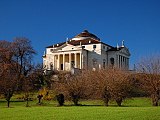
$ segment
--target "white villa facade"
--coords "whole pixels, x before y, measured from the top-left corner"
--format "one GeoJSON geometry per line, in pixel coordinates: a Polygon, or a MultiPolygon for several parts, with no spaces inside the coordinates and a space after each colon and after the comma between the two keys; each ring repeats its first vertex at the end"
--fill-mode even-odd
{"type": "Polygon", "coordinates": [[[111,67],[113,67],[124,70],[128,70],[129,68],[129,60],[130,54],[129,50],[125,46],[123,40],[121,46],[114,47],[105,43],[101,42],[99,38],[93,34],[88,32],[89,31],[85,30],[84,31],[73,38],[66,41],[65,42],[56,44],[46,47],[46,51],[43,56],[43,66],[45,70],[48,70],[69,71],[73,69],[71,68],[96,70],[99,69],[105,69],[111,67]]]}

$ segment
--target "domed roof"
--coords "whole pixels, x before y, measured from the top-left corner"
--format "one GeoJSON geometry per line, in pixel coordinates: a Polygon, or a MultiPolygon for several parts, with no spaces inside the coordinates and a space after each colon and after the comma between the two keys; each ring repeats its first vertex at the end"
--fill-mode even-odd
{"type": "Polygon", "coordinates": [[[80,40],[84,39],[91,38],[98,40],[100,40],[97,36],[91,33],[90,33],[86,30],[84,30],[84,31],[73,38],[72,40],[80,40]]]}

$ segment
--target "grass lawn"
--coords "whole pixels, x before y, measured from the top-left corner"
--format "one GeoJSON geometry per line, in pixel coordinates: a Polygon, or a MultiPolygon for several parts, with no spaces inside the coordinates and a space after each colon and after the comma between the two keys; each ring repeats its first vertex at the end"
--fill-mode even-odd
{"type": "Polygon", "coordinates": [[[123,106],[118,108],[114,102],[110,103],[112,105],[108,107],[103,106],[103,103],[100,101],[81,101],[81,105],[82,104],[87,106],[70,106],[71,103],[67,102],[65,107],[56,107],[57,103],[53,101],[51,102],[44,101],[44,105],[42,106],[38,106],[35,101],[30,102],[31,107],[24,107],[26,103],[22,102],[12,102],[11,104],[11,108],[7,108],[5,107],[6,103],[1,101],[0,104],[0,120],[160,120],[160,107],[152,107],[149,99],[143,98],[135,98],[133,99],[124,101],[123,106]]]}

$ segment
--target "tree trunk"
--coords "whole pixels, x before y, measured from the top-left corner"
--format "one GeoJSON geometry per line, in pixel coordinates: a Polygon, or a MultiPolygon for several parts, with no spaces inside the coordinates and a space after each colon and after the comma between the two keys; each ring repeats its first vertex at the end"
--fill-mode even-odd
{"type": "Polygon", "coordinates": [[[77,106],[78,106],[78,99],[73,99],[74,105],[77,106]]]}
{"type": "Polygon", "coordinates": [[[41,98],[39,98],[39,102],[37,103],[41,104],[41,98]]]}
{"type": "Polygon", "coordinates": [[[109,100],[110,99],[105,99],[103,100],[106,107],[107,105],[108,107],[109,100]]]}
{"type": "Polygon", "coordinates": [[[10,105],[10,100],[7,100],[7,106],[9,109],[10,105]]]}
{"type": "Polygon", "coordinates": [[[158,95],[152,95],[152,105],[154,106],[158,106],[158,103],[159,99],[158,95]]]}
{"type": "Polygon", "coordinates": [[[117,100],[116,98],[117,105],[120,106],[121,106],[122,102],[122,98],[118,98],[117,100]]]}
{"type": "Polygon", "coordinates": [[[29,101],[27,97],[26,102],[26,107],[29,107],[29,101]]]}
{"type": "Polygon", "coordinates": [[[103,92],[102,96],[105,106],[108,106],[109,101],[111,98],[111,96],[109,90],[108,91],[107,87],[105,87],[103,92]]]}

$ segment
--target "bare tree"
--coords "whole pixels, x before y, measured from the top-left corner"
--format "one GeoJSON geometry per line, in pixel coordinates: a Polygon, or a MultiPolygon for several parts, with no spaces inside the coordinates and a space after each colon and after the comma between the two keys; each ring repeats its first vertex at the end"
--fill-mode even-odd
{"type": "MultiPolygon", "coordinates": [[[[1,84],[1,90],[6,98],[6,99],[8,102],[8,108],[9,106],[9,102],[15,90],[22,90],[23,82],[23,80],[27,80],[28,76],[32,69],[32,63],[31,63],[33,55],[35,54],[35,52],[32,47],[29,40],[25,38],[16,38],[14,42],[0,41],[0,66],[1,64],[0,72],[0,76],[1,76],[0,80],[1,84]],[[17,88],[21,88],[22,89],[17,89],[17,88]]],[[[26,81],[25,83],[27,83],[26,81]]]]}
{"type": "Polygon", "coordinates": [[[0,70],[0,92],[3,94],[7,101],[7,105],[9,108],[10,104],[10,100],[15,90],[16,81],[17,73],[15,69],[16,64],[12,59],[14,55],[12,51],[11,50],[11,43],[6,41],[1,41],[0,44],[0,67],[1,65],[0,70]]]}
{"type": "Polygon", "coordinates": [[[98,81],[96,86],[98,89],[97,88],[98,95],[97,93],[98,97],[102,96],[101,97],[107,107],[108,105],[109,100],[111,100],[111,99],[116,101],[119,107],[120,105],[121,107],[121,103],[124,102],[122,101],[128,97],[130,97],[130,93],[132,86],[131,88],[132,83],[130,79],[129,80],[129,75],[126,71],[122,71],[115,69],[107,69],[109,70],[104,70],[96,71],[95,76],[96,76],[96,80],[93,81],[98,81]]]}
{"type": "MultiPolygon", "coordinates": [[[[90,97],[93,93],[94,91],[91,89],[93,88],[91,84],[92,84],[90,77],[89,79],[89,74],[87,74],[88,72],[86,71],[81,74],[77,75],[72,75],[74,76],[68,75],[67,77],[65,76],[63,77],[64,79],[63,80],[56,83],[55,83],[57,90],[57,94],[64,94],[66,97],[67,98],[71,99],[76,106],[79,105],[78,103],[80,99],[84,99],[84,98],[86,99],[90,97]]],[[[62,80],[62,76],[61,78],[62,80]]]]}
{"type": "Polygon", "coordinates": [[[21,84],[22,86],[21,81],[21,75],[27,76],[30,71],[31,71],[32,65],[32,61],[33,55],[37,54],[36,53],[32,46],[31,45],[31,41],[28,39],[24,37],[18,37],[16,38],[15,38],[12,44],[13,51],[14,53],[14,60],[17,64],[16,68],[17,70],[18,76],[17,81],[18,79],[19,84],[18,88],[20,89],[22,88],[21,84]]]}
{"type": "Polygon", "coordinates": [[[109,71],[109,89],[112,99],[116,101],[119,107],[120,105],[121,107],[121,103],[124,102],[122,101],[128,97],[130,97],[130,94],[132,86],[132,82],[129,78],[129,73],[128,75],[127,71],[124,71],[116,70],[113,69],[109,71]]]}
{"type": "Polygon", "coordinates": [[[152,101],[152,105],[154,106],[158,106],[158,102],[160,98],[160,57],[158,56],[151,56],[147,58],[144,58],[138,63],[136,68],[138,73],[137,75],[140,81],[142,89],[148,93],[151,97],[152,101]]]}
{"type": "Polygon", "coordinates": [[[111,98],[111,94],[109,90],[109,79],[108,70],[101,70],[97,71],[94,71],[91,76],[92,81],[93,80],[92,82],[94,82],[94,87],[93,85],[95,93],[94,94],[94,98],[98,99],[102,99],[104,102],[105,106],[108,106],[109,101],[111,98]]]}

